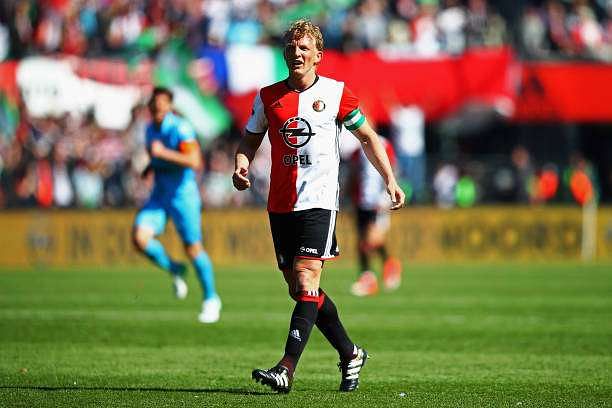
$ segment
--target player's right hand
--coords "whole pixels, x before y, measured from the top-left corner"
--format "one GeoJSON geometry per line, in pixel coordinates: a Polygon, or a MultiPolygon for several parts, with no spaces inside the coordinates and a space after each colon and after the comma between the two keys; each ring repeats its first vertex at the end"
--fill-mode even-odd
{"type": "Polygon", "coordinates": [[[247,189],[251,186],[250,180],[247,177],[248,173],[248,169],[244,167],[239,167],[234,171],[232,178],[233,184],[236,189],[240,191],[247,189]]]}
{"type": "Polygon", "coordinates": [[[387,186],[387,191],[391,199],[392,203],[390,210],[397,210],[403,207],[405,202],[405,194],[403,191],[395,181],[391,181],[387,186]]]}

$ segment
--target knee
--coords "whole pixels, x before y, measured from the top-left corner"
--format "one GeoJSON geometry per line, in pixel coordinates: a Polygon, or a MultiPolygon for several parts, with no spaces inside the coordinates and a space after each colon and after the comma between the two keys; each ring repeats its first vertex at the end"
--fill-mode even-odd
{"type": "Polygon", "coordinates": [[[371,234],[362,239],[359,243],[359,251],[364,253],[368,253],[376,249],[382,245],[385,242],[377,236],[372,234],[371,234]]]}
{"type": "Polygon", "coordinates": [[[132,243],[136,249],[140,251],[144,251],[146,247],[151,236],[148,232],[140,228],[136,227],[132,231],[132,243]]]}
{"type": "Polygon", "coordinates": [[[306,262],[297,262],[294,267],[294,272],[297,278],[296,291],[299,295],[299,292],[306,291],[317,290],[319,286],[320,276],[322,268],[322,262],[320,261],[309,260],[306,262]]]}
{"type": "Polygon", "coordinates": [[[185,246],[185,250],[187,254],[192,260],[196,258],[203,251],[203,247],[201,243],[199,242],[195,242],[197,243],[187,245],[185,246]]]}

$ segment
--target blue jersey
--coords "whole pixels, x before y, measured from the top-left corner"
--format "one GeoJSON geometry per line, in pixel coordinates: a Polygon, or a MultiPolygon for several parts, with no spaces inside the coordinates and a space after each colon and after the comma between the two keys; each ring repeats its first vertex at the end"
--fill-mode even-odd
{"type": "MultiPolygon", "coordinates": [[[[184,195],[191,195],[190,199],[199,200],[199,194],[197,185],[195,171],[191,168],[182,166],[157,158],[151,158],[151,165],[154,171],[154,179],[155,183],[152,195],[159,199],[167,200],[184,195]]],[[[146,128],[146,147],[149,152],[153,141],[158,140],[162,142],[165,147],[173,150],[180,151],[181,143],[188,142],[194,142],[196,138],[194,130],[187,121],[172,113],[167,113],[159,127],[152,123],[146,128]]]]}

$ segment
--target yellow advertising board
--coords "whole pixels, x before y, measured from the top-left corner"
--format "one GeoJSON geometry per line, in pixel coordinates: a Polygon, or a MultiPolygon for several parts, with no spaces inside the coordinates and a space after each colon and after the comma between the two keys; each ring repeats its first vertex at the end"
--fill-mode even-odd
{"type": "MultiPolygon", "coordinates": [[[[482,208],[443,210],[432,208],[407,208],[393,214],[389,243],[392,252],[408,262],[516,260],[555,260],[580,259],[583,249],[583,216],[582,209],[571,207],[484,207],[482,208]]],[[[78,211],[5,211],[0,214],[0,267],[15,266],[44,266],[127,265],[145,262],[132,248],[130,233],[134,211],[124,210],[78,211]]],[[[273,262],[274,258],[267,215],[263,209],[204,210],[203,221],[205,246],[216,264],[232,264],[273,262]]],[[[595,259],[612,261],[612,208],[604,208],[597,211],[595,238],[595,259]]],[[[356,238],[354,222],[350,211],[344,211],[338,218],[337,233],[342,258],[352,261],[355,256],[356,238]]],[[[171,254],[183,258],[181,244],[170,223],[162,239],[171,254]]]]}

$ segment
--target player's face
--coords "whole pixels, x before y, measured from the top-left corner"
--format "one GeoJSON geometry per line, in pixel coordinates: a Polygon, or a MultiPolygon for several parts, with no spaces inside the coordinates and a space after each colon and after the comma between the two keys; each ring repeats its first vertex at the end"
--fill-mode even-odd
{"type": "Polygon", "coordinates": [[[316,70],[316,65],[321,61],[322,53],[321,51],[317,49],[315,41],[310,35],[306,35],[301,38],[292,40],[285,45],[284,53],[284,57],[289,70],[290,75],[294,77],[303,77],[316,70]]]}
{"type": "Polygon", "coordinates": [[[170,99],[167,95],[163,94],[159,94],[150,103],[149,107],[153,120],[157,124],[161,124],[166,114],[170,112],[172,108],[172,104],[170,99]]]}

